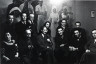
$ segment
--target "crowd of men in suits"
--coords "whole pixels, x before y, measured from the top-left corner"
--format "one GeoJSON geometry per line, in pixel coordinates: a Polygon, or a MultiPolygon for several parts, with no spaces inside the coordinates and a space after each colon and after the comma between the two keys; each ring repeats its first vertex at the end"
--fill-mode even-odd
{"type": "MultiPolygon", "coordinates": [[[[43,1],[40,0],[39,3],[39,4],[41,4],[36,6],[36,10],[34,13],[34,9],[30,3],[32,1],[30,0],[26,1],[25,1],[20,5],[20,9],[18,6],[16,6],[13,4],[10,5],[7,11],[7,18],[6,22],[2,24],[2,43],[1,42],[2,48],[2,64],[38,64],[65,64],[82,64],[95,63],[96,55],[96,29],[93,30],[92,33],[93,38],[89,40],[91,40],[92,41],[87,40],[87,37],[85,29],[81,28],[81,24],[80,22],[76,22],[75,25],[77,27],[73,28],[70,28],[68,22],[68,17],[65,13],[63,16],[61,14],[61,19],[58,20],[58,25],[56,28],[56,34],[54,38],[53,38],[51,33],[52,31],[53,30],[49,28],[53,25],[49,20],[45,20],[46,14],[47,13],[46,8],[47,7],[43,6],[45,8],[39,7],[42,6],[43,1]],[[93,58],[94,56],[94,60],[88,60],[88,58],[93,58]],[[35,17],[36,15],[34,14],[37,14],[39,18],[36,19],[35,17]],[[36,21],[37,19],[37,23],[36,21]],[[14,7],[16,8],[13,8],[14,7]]],[[[56,12],[55,8],[53,11],[56,12]]],[[[12,0],[15,1],[17,0],[12,0]]],[[[55,23],[54,26],[56,23],[55,21],[55,23]]]]}

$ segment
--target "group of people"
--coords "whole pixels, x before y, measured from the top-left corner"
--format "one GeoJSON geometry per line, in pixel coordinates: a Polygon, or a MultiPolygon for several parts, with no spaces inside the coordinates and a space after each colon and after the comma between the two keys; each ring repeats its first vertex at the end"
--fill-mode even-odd
{"type": "Polygon", "coordinates": [[[77,64],[86,64],[91,63],[89,62],[95,63],[96,55],[96,29],[93,30],[92,33],[93,38],[89,40],[91,40],[92,41],[87,40],[87,37],[85,29],[81,28],[81,24],[80,22],[76,22],[75,25],[76,27],[70,29],[68,22],[70,20],[68,20],[69,18],[67,13],[67,9],[62,10],[59,16],[58,12],[57,14],[56,7],[53,7],[52,12],[49,17],[50,18],[46,20],[47,16],[47,10],[46,6],[43,5],[43,1],[41,0],[40,0],[38,5],[36,6],[35,11],[31,4],[32,3],[31,0],[27,0],[29,1],[25,1],[18,7],[11,8],[9,12],[7,12],[7,19],[5,23],[3,24],[2,25],[2,41],[1,45],[2,51],[1,55],[2,57],[2,64],[33,64],[31,63],[36,64],[56,64],[77,64]],[[94,56],[94,60],[91,61],[90,57],[91,58],[93,58],[94,56]],[[37,19],[34,17],[37,15],[38,15],[37,19]],[[36,20],[37,20],[38,21],[33,21],[36,20]],[[89,57],[90,60],[88,60],[89,57]],[[36,23],[38,24],[35,24],[36,23]]]}

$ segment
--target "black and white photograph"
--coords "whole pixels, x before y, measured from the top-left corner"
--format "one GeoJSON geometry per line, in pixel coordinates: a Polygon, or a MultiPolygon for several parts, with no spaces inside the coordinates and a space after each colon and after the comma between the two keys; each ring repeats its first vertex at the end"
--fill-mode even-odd
{"type": "Polygon", "coordinates": [[[96,16],[96,0],[0,0],[0,64],[96,64],[96,16]]]}

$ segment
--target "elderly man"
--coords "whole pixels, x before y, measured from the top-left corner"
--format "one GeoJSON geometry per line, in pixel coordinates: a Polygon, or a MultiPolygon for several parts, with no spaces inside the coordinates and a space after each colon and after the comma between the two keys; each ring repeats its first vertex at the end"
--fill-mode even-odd
{"type": "Polygon", "coordinates": [[[39,4],[37,5],[35,10],[37,15],[38,15],[37,25],[37,29],[38,33],[41,27],[42,26],[43,26],[45,21],[46,21],[47,14],[47,10],[45,5],[43,4],[43,0],[39,0],[39,4]]]}

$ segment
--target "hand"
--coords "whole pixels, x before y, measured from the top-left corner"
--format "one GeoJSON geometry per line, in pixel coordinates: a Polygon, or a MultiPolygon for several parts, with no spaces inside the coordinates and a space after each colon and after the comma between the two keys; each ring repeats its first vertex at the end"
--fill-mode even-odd
{"type": "Polygon", "coordinates": [[[74,47],[73,46],[73,51],[76,51],[78,49],[74,47]]]}
{"type": "Polygon", "coordinates": [[[6,61],[9,61],[10,60],[7,56],[6,59],[6,61]]]}
{"type": "Polygon", "coordinates": [[[73,47],[71,46],[69,46],[69,50],[72,51],[73,51],[73,47]]]}
{"type": "Polygon", "coordinates": [[[4,55],[3,54],[3,58],[7,61],[11,60],[10,59],[4,55]]]}
{"type": "Polygon", "coordinates": [[[46,47],[49,48],[49,46],[46,47]]]}
{"type": "Polygon", "coordinates": [[[60,47],[63,47],[64,45],[65,44],[61,44],[60,47]]]}
{"type": "Polygon", "coordinates": [[[31,48],[31,45],[28,45],[28,48],[31,48]]]}
{"type": "Polygon", "coordinates": [[[49,42],[51,42],[51,40],[49,39],[46,40],[49,42]]]}
{"type": "Polygon", "coordinates": [[[90,52],[91,51],[87,49],[86,52],[90,52]]]}
{"type": "Polygon", "coordinates": [[[15,56],[16,58],[19,57],[19,53],[17,52],[15,56]]]}

